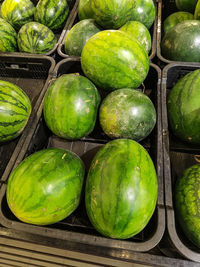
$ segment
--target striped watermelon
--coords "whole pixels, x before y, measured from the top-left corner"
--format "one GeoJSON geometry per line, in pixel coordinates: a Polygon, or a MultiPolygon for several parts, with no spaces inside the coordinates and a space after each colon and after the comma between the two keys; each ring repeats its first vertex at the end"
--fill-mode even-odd
{"type": "Polygon", "coordinates": [[[13,27],[7,22],[4,19],[0,18],[0,52],[12,52],[17,51],[17,34],[13,27]]]}
{"type": "Polygon", "coordinates": [[[37,22],[30,22],[22,26],[22,27],[18,33],[17,39],[18,43],[19,50],[22,52],[25,52],[39,54],[43,54],[48,52],[53,49],[57,41],[55,36],[53,32],[47,27],[37,22]]]}
{"type": "Polygon", "coordinates": [[[66,150],[55,148],[49,148],[35,153],[23,160],[11,174],[9,178],[6,192],[7,202],[10,209],[18,219],[24,222],[33,224],[42,225],[53,224],[63,219],[73,212],[77,207],[79,203],[84,176],[84,165],[78,156],[71,152],[66,150]]]}
{"type": "Polygon", "coordinates": [[[175,0],[176,5],[179,10],[184,11],[185,11],[189,12],[194,13],[196,5],[198,0],[175,0]]]}
{"type": "Polygon", "coordinates": [[[7,21],[17,30],[18,30],[25,24],[31,21],[33,21],[35,9],[35,7],[31,1],[29,0],[4,0],[3,4],[2,2],[1,11],[2,17],[7,21]]]}
{"type": "Polygon", "coordinates": [[[70,139],[77,139],[82,137],[90,133],[93,129],[96,121],[97,111],[100,100],[100,96],[96,88],[87,78],[80,75],[66,74],[61,76],[49,87],[47,92],[45,96],[43,109],[45,121],[49,129],[55,134],[63,138],[70,139]]]}
{"type": "Polygon", "coordinates": [[[172,89],[169,95],[167,104],[168,108],[168,116],[171,129],[174,134],[181,139],[188,142],[200,144],[200,85],[199,87],[200,81],[200,70],[198,69],[186,75],[178,81],[172,89]]]}
{"type": "Polygon", "coordinates": [[[86,76],[91,80],[98,86],[103,89],[107,90],[111,90],[123,88],[136,88],[143,82],[146,77],[148,73],[149,67],[149,59],[147,54],[141,43],[136,40],[130,39],[128,35],[122,31],[114,30],[104,30],[92,36],[88,41],[84,47],[81,56],[81,62],[82,68],[86,76]]]}
{"type": "Polygon", "coordinates": [[[79,1],[78,12],[78,16],[80,20],[92,18],[93,14],[92,9],[91,11],[90,0],[81,0],[79,1]]]}
{"type": "Polygon", "coordinates": [[[146,150],[139,144],[133,140],[123,139],[118,139],[108,143],[98,151],[91,164],[86,182],[85,197],[86,210],[89,218],[95,229],[105,236],[122,239],[131,237],[141,231],[148,223],[155,209],[157,197],[157,179],[155,169],[152,161],[146,150]]]}
{"type": "Polygon", "coordinates": [[[31,111],[31,105],[30,101],[28,97],[22,89],[15,85],[9,82],[4,81],[0,81],[0,142],[11,140],[19,136],[25,127],[29,118],[31,111]]]}
{"type": "Polygon", "coordinates": [[[69,12],[69,9],[68,4],[66,0],[39,0],[38,4],[37,4],[34,16],[35,21],[39,22],[39,23],[43,24],[49,28],[53,30],[59,29],[62,27],[63,27],[69,12]]]}

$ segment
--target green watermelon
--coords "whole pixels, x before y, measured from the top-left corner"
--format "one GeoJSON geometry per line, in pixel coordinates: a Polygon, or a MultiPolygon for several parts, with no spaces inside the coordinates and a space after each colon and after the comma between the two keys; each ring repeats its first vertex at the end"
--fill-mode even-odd
{"type": "Polygon", "coordinates": [[[28,97],[22,89],[15,85],[9,82],[3,81],[1,79],[0,84],[0,142],[11,140],[19,136],[25,127],[29,118],[31,111],[31,105],[30,101],[28,97]]]}
{"type": "Polygon", "coordinates": [[[30,22],[22,26],[22,27],[18,33],[17,39],[19,50],[22,52],[32,53],[39,54],[43,54],[48,52],[53,49],[57,41],[55,36],[53,32],[47,27],[37,22],[30,22]]]}
{"type": "Polygon", "coordinates": [[[164,33],[168,32],[168,31],[179,23],[186,20],[193,20],[194,18],[193,14],[189,13],[190,12],[178,11],[180,12],[176,12],[167,17],[164,21],[163,25],[164,33]]]}
{"type": "Polygon", "coordinates": [[[4,0],[1,7],[1,13],[3,18],[7,21],[17,30],[18,30],[25,24],[31,21],[33,21],[35,9],[35,7],[31,1],[29,0],[4,0]]]}
{"type": "Polygon", "coordinates": [[[53,30],[55,30],[59,29],[64,26],[67,17],[69,12],[69,8],[68,5],[67,0],[39,0],[38,4],[37,4],[34,16],[35,21],[36,21],[44,25],[53,30]]]}
{"type": "Polygon", "coordinates": [[[109,137],[114,138],[130,138],[139,141],[143,139],[148,136],[154,127],[156,122],[156,112],[153,104],[147,96],[141,92],[131,89],[119,89],[110,93],[103,101],[100,107],[99,116],[100,123],[103,130],[109,137]]]}
{"type": "Polygon", "coordinates": [[[82,68],[86,76],[91,80],[98,86],[103,89],[107,90],[111,90],[123,88],[136,88],[143,82],[147,75],[149,70],[149,59],[147,54],[144,48],[141,43],[136,40],[130,39],[128,35],[122,31],[114,30],[104,30],[92,36],[88,41],[84,47],[81,56],[81,62],[82,68]]]}
{"type": "Polygon", "coordinates": [[[169,95],[167,103],[168,109],[168,116],[171,129],[174,134],[181,139],[185,141],[193,143],[200,144],[200,85],[199,87],[200,81],[200,70],[196,70],[186,75],[178,81],[172,89],[169,95]]]}
{"type": "Polygon", "coordinates": [[[8,181],[6,194],[8,206],[15,216],[20,220],[27,223],[41,225],[46,225],[55,223],[63,219],[72,213],[76,209],[79,204],[84,176],[84,165],[78,156],[71,152],[66,150],[55,148],[49,148],[35,153],[23,160],[11,174],[8,181]]]}
{"type": "Polygon", "coordinates": [[[140,22],[136,21],[128,21],[127,23],[122,26],[119,30],[126,32],[129,36],[131,39],[132,37],[132,36],[138,40],[144,47],[148,54],[150,52],[151,48],[151,37],[150,33],[146,27],[145,26],[145,25],[140,22]]]}
{"type": "Polygon", "coordinates": [[[17,34],[13,27],[7,22],[4,19],[0,18],[0,52],[12,52],[17,51],[17,34]]]}
{"type": "Polygon", "coordinates": [[[193,13],[195,9],[196,3],[197,5],[197,0],[175,0],[176,5],[179,10],[184,11],[190,12],[193,13]]]}
{"type": "Polygon", "coordinates": [[[187,20],[179,23],[166,33],[161,43],[162,55],[166,58],[170,60],[179,61],[196,62],[200,62],[200,21],[196,20],[187,20]]]}
{"type": "Polygon", "coordinates": [[[193,242],[200,249],[200,219],[199,215],[200,211],[200,194],[199,196],[200,188],[200,165],[197,164],[192,166],[185,170],[183,174],[177,181],[175,189],[175,209],[177,217],[182,229],[189,240],[193,242]]]}
{"type": "Polygon", "coordinates": [[[66,74],[61,76],[53,83],[49,87],[44,99],[44,104],[43,109],[45,121],[49,129],[56,135],[63,138],[70,139],[77,139],[89,134],[93,129],[96,121],[97,111],[100,101],[100,96],[96,88],[87,78],[80,75],[66,74]]]}
{"type": "Polygon", "coordinates": [[[131,13],[131,19],[129,20],[138,21],[142,23],[149,29],[152,25],[155,19],[155,6],[153,0],[135,0],[135,4],[133,9],[131,13]]]}
{"type": "Polygon", "coordinates": [[[84,19],[77,23],[71,28],[67,34],[65,41],[65,52],[67,55],[80,56],[83,48],[86,43],[91,36],[100,31],[101,31],[100,27],[96,24],[95,20],[91,19],[84,19]]]}
{"type": "Polygon", "coordinates": [[[93,160],[90,167],[86,182],[85,197],[86,210],[89,218],[95,229],[105,236],[113,238],[124,239],[131,237],[140,232],[148,223],[155,209],[157,197],[157,179],[155,169],[152,161],[146,150],[139,144],[133,140],[125,139],[118,139],[108,143],[99,150],[93,160]]]}
{"type": "Polygon", "coordinates": [[[78,16],[80,20],[92,18],[93,14],[92,9],[91,11],[90,0],[81,0],[79,1],[78,12],[78,16]]]}

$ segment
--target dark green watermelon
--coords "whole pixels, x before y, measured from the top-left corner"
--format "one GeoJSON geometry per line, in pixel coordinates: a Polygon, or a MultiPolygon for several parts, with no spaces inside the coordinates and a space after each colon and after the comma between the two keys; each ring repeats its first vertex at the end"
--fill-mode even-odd
{"type": "Polygon", "coordinates": [[[84,165],[78,156],[71,152],[66,150],[55,148],[49,148],[35,153],[23,160],[11,174],[8,181],[6,195],[9,208],[19,220],[27,223],[41,225],[46,225],[55,223],[63,219],[72,213],[78,206],[80,199],[84,176],[84,165]]]}
{"type": "Polygon", "coordinates": [[[92,18],[93,14],[92,9],[91,11],[90,0],[81,0],[79,1],[78,12],[78,16],[80,20],[92,18]]]}
{"type": "Polygon", "coordinates": [[[138,21],[142,23],[149,29],[152,25],[155,19],[155,6],[153,0],[135,0],[134,8],[132,10],[131,16],[131,20],[136,21],[138,21]]]}
{"type": "Polygon", "coordinates": [[[197,3],[197,0],[175,0],[176,5],[179,10],[184,11],[185,11],[189,12],[194,13],[195,7],[197,3]]]}
{"type": "Polygon", "coordinates": [[[33,21],[35,9],[35,7],[31,1],[29,0],[4,0],[1,7],[1,13],[3,18],[7,21],[17,30],[18,30],[25,24],[29,22],[33,21]]]}
{"type": "Polygon", "coordinates": [[[61,76],[53,83],[49,87],[44,99],[44,104],[43,109],[45,121],[48,127],[54,134],[63,138],[70,139],[77,139],[89,134],[93,130],[96,120],[98,106],[100,102],[100,96],[96,88],[87,78],[80,75],[66,74],[61,76]]]}
{"type": "Polygon", "coordinates": [[[53,30],[55,30],[59,29],[64,26],[67,17],[69,12],[69,8],[68,5],[67,0],[39,0],[38,4],[37,4],[34,16],[35,21],[36,21],[44,25],[53,30]]]}
{"type": "Polygon", "coordinates": [[[47,27],[44,25],[37,22],[30,22],[22,26],[22,27],[18,33],[17,39],[18,43],[19,50],[22,52],[32,53],[39,54],[43,54],[48,52],[53,49],[57,41],[55,36],[53,32],[47,27]]]}
{"type": "Polygon", "coordinates": [[[200,211],[200,193],[199,195],[200,189],[200,165],[197,164],[192,166],[185,170],[183,174],[177,181],[175,189],[175,209],[177,217],[182,229],[189,240],[193,242],[200,249],[200,219],[199,215],[200,211]]]}
{"type": "Polygon", "coordinates": [[[169,95],[167,103],[168,111],[168,116],[171,129],[174,134],[181,139],[185,141],[193,143],[200,144],[200,85],[199,87],[200,81],[200,70],[196,70],[186,75],[178,81],[172,89],[169,95]]]}
{"type": "Polygon", "coordinates": [[[6,21],[4,19],[0,18],[0,52],[13,52],[17,51],[17,34],[13,27],[6,21]]]}
{"type": "Polygon", "coordinates": [[[153,104],[147,96],[141,92],[131,89],[119,89],[110,93],[103,101],[100,107],[99,116],[100,123],[103,130],[109,137],[114,138],[130,138],[139,141],[143,139],[150,134],[155,125],[156,121],[156,112],[153,104]]]}
{"type": "Polygon", "coordinates": [[[95,229],[105,236],[113,238],[125,239],[133,236],[142,230],[148,223],[155,209],[157,197],[157,179],[155,169],[152,161],[148,153],[142,146],[133,140],[125,139],[118,139],[108,143],[99,150],[93,160],[90,167],[86,182],[85,197],[86,210],[89,218],[95,229]]]}
{"type": "Polygon", "coordinates": [[[189,13],[190,12],[178,11],[180,12],[176,12],[172,14],[165,19],[163,24],[164,32],[164,33],[168,32],[168,31],[179,23],[186,20],[193,20],[194,18],[193,14],[189,13]]]}
{"type": "Polygon", "coordinates": [[[161,44],[162,54],[164,57],[170,60],[179,61],[196,62],[200,62],[200,21],[196,20],[185,20],[187,21],[180,22],[165,34],[161,44]]]}
{"type": "Polygon", "coordinates": [[[149,70],[149,60],[148,55],[143,47],[139,41],[131,39],[129,37],[126,33],[116,30],[106,30],[98,33],[92,36],[88,41],[84,47],[81,56],[81,65],[84,72],[87,77],[94,82],[94,84],[105,90],[111,90],[123,88],[136,88],[143,82],[147,75],[149,70]]]}
{"type": "Polygon", "coordinates": [[[67,55],[80,56],[81,56],[81,53],[84,46],[90,37],[97,33],[97,32],[101,31],[101,27],[96,24],[95,20],[91,19],[84,19],[74,25],[69,31],[66,36],[65,43],[65,52],[67,55]]]}
{"type": "Polygon", "coordinates": [[[1,80],[0,83],[0,142],[11,140],[19,136],[24,129],[26,125],[30,115],[31,111],[31,105],[30,101],[28,97],[23,90],[14,84],[4,81],[1,80]]]}

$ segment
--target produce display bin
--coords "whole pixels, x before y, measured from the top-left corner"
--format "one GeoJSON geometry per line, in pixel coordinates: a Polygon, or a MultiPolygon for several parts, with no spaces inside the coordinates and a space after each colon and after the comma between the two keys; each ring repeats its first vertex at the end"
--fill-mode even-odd
{"type": "MultiPolygon", "coordinates": [[[[113,249],[121,249],[131,251],[146,252],[156,247],[163,235],[165,228],[165,216],[163,186],[163,171],[162,148],[161,118],[160,103],[160,93],[161,71],[156,65],[151,64],[148,76],[144,82],[145,90],[152,100],[155,106],[157,113],[157,122],[156,126],[150,135],[140,143],[148,150],[156,168],[158,180],[158,198],[155,211],[151,219],[148,224],[140,233],[133,237],[126,240],[119,240],[107,238],[102,236],[93,228],[88,219],[86,213],[84,206],[84,201],[82,200],[77,210],[65,219],[52,225],[46,226],[39,226],[27,224],[19,221],[10,211],[7,205],[5,196],[8,178],[10,173],[24,158],[38,150],[48,147],[55,147],[67,149],[76,153],[81,157],[85,164],[87,172],[91,161],[98,149],[110,140],[105,136],[97,123],[93,132],[88,136],[76,141],[68,141],[55,136],[46,128],[42,113],[42,103],[38,110],[32,125],[27,135],[27,137],[15,162],[13,168],[5,171],[2,178],[4,182],[0,190],[0,201],[1,205],[0,214],[0,221],[2,225],[12,230],[20,231],[25,234],[30,234],[42,236],[46,238],[55,238],[61,241],[72,242],[78,244],[91,245],[94,247],[99,247],[113,249]]],[[[52,77],[52,81],[61,75],[67,73],[78,73],[82,74],[80,60],[73,58],[69,58],[63,60],[57,64],[52,77]]]]}
{"type": "Polygon", "coordinates": [[[165,195],[165,201],[167,217],[167,225],[169,236],[173,245],[177,252],[186,258],[195,261],[200,262],[200,250],[187,239],[177,221],[176,214],[174,208],[174,189],[175,183],[178,177],[183,174],[183,171],[187,168],[197,163],[196,158],[198,159],[198,155],[200,152],[200,145],[193,145],[182,141],[175,137],[168,127],[167,107],[166,105],[167,97],[168,93],[179,79],[184,76],[188,73],[195,70],[200,68],[200,67],[197,63],[195,67],[194,64],[175,63],[171,63],[165,67],[163,71],[162,86],[162,112],[163,134],[164,167],[165,195]]]}
{"type": "Polygon", "coordinates": [[[26,136],[26,133],[31,124],[31,120],[33,119],[35,113],[39,107],[43,97],[44,91],[44,86],[50,74],[53,70],[55,66],[55,61],[51,57],[43,56],[37,57],[33,56],[17,57],[19,56],[13,57],[9,54],[4,56],[0,55],[0,80],[8,81],[17,85],[23,89],[26,93],[30,99],[32,106],[32,111],[28,122],[26,127],[23,132],[20,136],[13,140],[8,142],[4,142],[0,144],[0,182],[3,174],[6,168],[10,168],[14,162],[14,160],[17,155],[18,154],[26,136]],[[12,160],[9,159],[12,158],[12,160]]]}
{"type": "MultiPolygon", "coordinates": [[[[79,22],[78,13],[78,4],[76,9],[75,14],[69,23],[66,31],[64,35],[63,34],[63,38],[58,46],[57,50],[59,55],[63,58],[67,58],[71,56],[65,53],[64,45],[66,37],[69,31],[75,24],[79,22]]],[[[152,47],[149,53],[149,59],[152,60],[156,54],[156,43],[157,25],[157,19],[158,7],[158,3],[154,1],[155,6],[156,10],[155,20],[153,24],[149,30],[151,35],[152,45],[152,47]]]]}

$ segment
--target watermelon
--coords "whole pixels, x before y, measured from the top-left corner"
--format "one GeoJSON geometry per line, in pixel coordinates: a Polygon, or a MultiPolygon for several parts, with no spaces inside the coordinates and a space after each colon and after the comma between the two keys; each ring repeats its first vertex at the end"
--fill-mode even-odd
{"type": "Polygon", "coordinates": [[[49,148],[37,152],[23,160],[11,174],[8,181],[6,195],[8,206],[15,216],[20,220],[27,223],[39,225],[46,225],[55,223],[63,219],[72,213],[77,207],[79,205],[84,176],[84,165],[78,156],[71,152],[66,150],[55,148],[49,148]]]}
{"type": "Polygon", "coordinates": [[[93,160],[90,167],[86,182],[85,197],[86,210],[89,218],[95,229],[103,235],[112,238],[125,239],[133,236],[141,231],[148,223],[155,209],[157,197],[157,179],[155,169],[152,161],[148,153],[141,145],[134,141],[129,139],[119,139],[109,142],[98,151],[93,160]]]}
{"type": "Polygon", "coordinates": [[[91,11],[90,0],[81,0],[79,1],[78,12],[78,16],[80,20],[92,18],[93,14],[92,9],[91,11]]]}
{"type": "Polygon", "coordinates": [[[67,0],[39,0],[38,4],[37,4],[34,16],[35,21],[39,22],[39,23],[43,24],[52,30],[56,30],[59,29],[64,26],[67,17],[69,12],[69,8],[68,5],[67,0]]]}
{"type": "Polygon", "coordinates": [[[139,141],[143,139],[150,134],[155,125],[156,121],[156,112],[153,104],[149,98],[146,95],[139,91],[131,89],[119,89],[110,93],[103,101],[100,107],[99,115],[99,119],[101,126],[103,130],[109,137],[114,138],[130,138],[139,141]]]}
{"type": "Polygon", "coordinates": [[[179,61],[196,62],[200,62],[200,21],[196,20],[187,20],[179,23],[166,33],[161,43],[162,55],[166,58],[170,60],[179,61]]]}
{"type": "Polygon", "coordinates": [[[95,22],[95,20],[91,19],[84,19],[74,25],[69,31],[66,36],[65,43],[65,52],[67,55],[80,56],[83,48],[86,43],[91,36],[100,31],[101,31],[101,29],[95,22]]]}
{"type": "Polygon", "coordinates": [[[37,22],[30,22],[22,26],[22,27],[18,33],[17,39],[19,50],[22,52],[32,53],[39,54],[43,54],[48,52],[53,49],[57,41],[55,36],[53,32],[47,27],[37,22]]]}
{"type": "Polygon", "coordinates": [[[104,30],[92,36],[88,41],[84,47],[82,51],[81,58],[81,65],[84,72],[87,77],[94,82],[94,84],[105,90],[111,90],[123,88],[136,88],[143,82],[147,75],[149,70],[149,60],[148,55],[145,50],[141,43],[136,40],[130,39],[128,35],[122,31],[114,30],[104,30]]]}
{"type": "Polygon", "coordinates": [[[199,196],[200,188],[200,165],[196,164],[186,169],[181,177],[177,181],[175,189],[175,209],[177,217],[182,229],[189,240],[193,242],[200,249],[200,219],[199,215],[200,211],[200,194],[199,196]]]}
{"type": "Polygon", "coordinates": [[[168,116],[171,129],[174,134],[181,139],[188,142],[193,143],[200,144],[200,95],[200,70],[196,70],[189,73],[180,79],[175,85],[172,89],[169,95],[167,103],[168,109],[168,116]]]}
{"type": "Polygon", "coordinates": [[[28,97],[22,89],[14,84],[4,81],[1,80],[0,83],[0,142],[11,140],[19,136],[25,127],[29,118],[31,111],[31,105],[30,101],[28,97]]]}
{"type": "Polygon", "coordinates": [[[4,0],[1,7],[1,13],[3,18],[7,21],[17,30],[18,30],[25,24],[31,21],[33,21],[35,9],[35,7],[31,1],[29,0],[4,0]]]}
{"type": "Polygon", "coordinates": [[[135,4],[133,9],[131,13],[131,19],[129,20],[138,21],[142,23],[149,29],[152,25],[155,19],[155,6],[153,0],[135,0],[135,4]]]}
{"type": "Polygon", "coordinates": [[[70,139],[77,139],[89,134],[93,129],[96,121],[97,111],[100,101],[100,96],[95,86],[85,77],[80,75],[70,74],[66,74],[61,76],[53,83],[49,87],[44,99],[44,104],[43,109],[45,121],[49,129],[56,135],[63,138],[70,139]]]}
{"type": "Polygon", "coordinates": [[[7,22],[4,19],[0,18],[0,37],[1,35],[0,42],[0,52],[12,52],[17,51],[17,34],[13,27],[7,22]]]}
{"type": "Polygon", "coordinates": [[[175,0],[176,5],[179,10],[184,11],[185,11],[193,13],[198,0],[175,0]]]}
{"type": "Polygon", "coordinates": [[[189,13],[190,12],[178,11],[180,12],[176,12],[172,14],[165,19],[163,24],[164,32],[165,33],[167,32],[176,25],[181,22],[185,20],[193,20],[194,18],[193,14],[189,13]]]}
{"type": "Polygon", "coordinates": [[[129,36],[130,38],[135,37],[144,47],[148,54],[150,52],[151,48],[151,37],[150,33],[146,27],[145,26],[145,25],[140,22],[136,21],[128,21],[127,23],[122,26],[119,30],[126,32],[129,36]]]}

